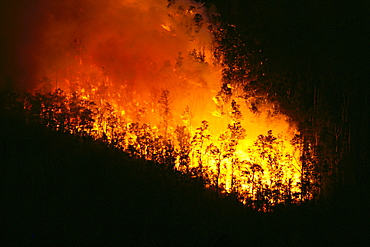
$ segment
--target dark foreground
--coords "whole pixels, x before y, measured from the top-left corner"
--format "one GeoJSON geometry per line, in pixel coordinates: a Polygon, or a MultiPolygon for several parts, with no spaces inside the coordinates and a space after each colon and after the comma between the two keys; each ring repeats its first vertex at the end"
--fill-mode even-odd
{"type": "Polygon", "coordinates": [[[26,125],[20,121],[1,118],[0,128],[1,223],[0,246],[101,246],[105,245],[122,246],[362,246],[368,236],[365,207],[363,202],[356,201],[350,202],[346,201],[333,203],[283,207],[270,214],[257,213],[245,208],[232,197],[220,197],[211,191],[203,190],[201,181],[192,179],[161,166],[131,159],[125,154],[107,147],[101,143],[95,141],[53,132],[37,126],[26,125]]]}

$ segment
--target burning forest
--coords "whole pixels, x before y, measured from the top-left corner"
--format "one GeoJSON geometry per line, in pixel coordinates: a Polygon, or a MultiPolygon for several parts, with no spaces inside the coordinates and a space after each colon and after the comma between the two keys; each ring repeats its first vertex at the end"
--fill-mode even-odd
{"type": "MultiPolygon", "coordinates": [[[[220,24],[218,14],[204,8],[202,4],[190,1],[106,1],[97,3],[88,1],[69,1],[58,4],[40,1],[40,6],[33,7],[40,19],[32,24],[38,36],[23,46],[30,50],[23,54],[28,60],[23,68],[25,77],[19,80],[28,80],[28,90],[19,99],[28,121],[39,123],[54,130],[101,140],[139,159],[146,159],[194,176],[204,178],[205,186],[223,193],[234,193],[241,202],[261,211],[270,211],[271,207],[280,204],[298,203],[313,199],[317,192],[316,180],[311,144],[302,138],[295,123],[282,113],[277,102],[270,101],[268,89],[260,88],[255,82],[259,77],[250,57],[237,53],[239,49],[245,49],[244,45],[238,38],[233,25],[220,24]]],[[[257,62],[257,67],[264,65],[262,60],[257,62]]]]}
{"type": "Polygon", "coordinates": [[[248,245],[319,246],[353,245],[369,235],[364,221],[368,206],[369,104],[368,43],[368,1],[360,1],[356,4],[333,1],[264,1],[172,0],[70,0],[62,1],[40,0],[32,1],[17,0],[1,3],[0,26],[4,35],[0,42],[0,137],[1,220],[6,230],[2,241],[16,245],[63,245],[166,246],[242,246],[248,245]]]}

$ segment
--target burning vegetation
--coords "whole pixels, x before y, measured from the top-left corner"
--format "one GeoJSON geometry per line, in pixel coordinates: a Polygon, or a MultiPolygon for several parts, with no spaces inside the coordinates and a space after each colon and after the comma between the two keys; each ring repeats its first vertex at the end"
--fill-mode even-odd
{"type": "Polygon", "coordinates": [[[71,1],[59,6],[50,4],[45,27],[41,32],[37,47],[38,55],[33,73],[33,88],[19,99],[19,105],[25,112],[27,121],[37,122],[54,130],[101,140],[139,159],[146,159],[203,179],[206,186],[223,193],[234,193],[241,202],[260,211],[270,211],[272,206],[279,204],[299,203],[314,198],[317,192],[317,183],[311,144],[303,139],[294,123],[282,114],[277,103],[271,101],[268,88],[258,87],[254,80],[262,76],[249,58],[238,53],[238,49],[246,49],[238,37],[233,26],[225,26],[218,23],[216,14],[204,11],[202,4],[188,1],[106,1],[100,4],[94,4],[88,1],[78,1],[77,5],[71,1]]]}

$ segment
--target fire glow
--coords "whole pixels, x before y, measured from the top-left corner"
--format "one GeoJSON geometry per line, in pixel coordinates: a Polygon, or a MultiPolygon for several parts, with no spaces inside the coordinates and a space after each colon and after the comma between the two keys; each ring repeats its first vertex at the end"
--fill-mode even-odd
{"type": "MultiPolygon", "coordinates": [[[[228,99],[220,94],[222,79],[222,62],[213,56],[215,43],[212,31],[217,28],[209,22],[204,9],[199,3],[187,1],[161,1],[140,0],[136,1],[103,1],[98,4],[94,1],[67,1],[60,6],[48,3],[47,23],[39,33],[37,69],[34,77],[39,79],[32,91],[45,94],[61,89],[58,94],[64,108],[54,109],[52,115],[67,111],[71,112],[75,101],[79,103],[90,118],[83,120],[77,116],[58,122],[55,128],[69,131],[67,125],[74,125],[75,131],[90,135],[97,139],[104,139],[135,157],[171,165],[181,171],[204,177],[208,186],[224,192],[235,192],[243,203],[260,200],[263,196],[272,205],[289,201],[294,202],[299,200],[294,194],[300,194],[300,146],[291,144],[291,140],[298,132],[287,120],[286,115],[272,114],[274,106],[266,101],[255,114],[250,108],[241,88],[229,84],[232,94],[228,99]]],[[[47,112],[48,105],[42,104],[43,112],[47,112]]]]}

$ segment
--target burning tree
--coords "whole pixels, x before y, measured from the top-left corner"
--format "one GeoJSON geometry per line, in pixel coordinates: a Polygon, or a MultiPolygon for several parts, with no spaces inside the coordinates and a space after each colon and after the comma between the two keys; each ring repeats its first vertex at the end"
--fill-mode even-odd
{"type": "MultiPolygon", "coordinates": [[[[58,51],[57,70],[50,70],[44,63],[40,72],[45,74],[44,84],[22,99],[28,121],[33,121],[55,130],[100,140],[137,158],[150,160],[204,179],[205,183],[223,193],[235,193],[240,200],[260,210],[268,211],[275,204],[311,200],[316,185],[314,153],[309,142],[303,141],[294,125],[286,120],[286,116],[280,113],[276,103],[270,100],[267,85],[261,85],[255,82],[264,78],[251,54],[245,54],[245,46],[241,41],[234,27],[220,28],[220,23],[212,23],[200,4],[171,1],[171,4],[145,6],[152,10],[146,15],[141,15],[146,8],[137,8],[130,2],[105,4],[99,20],[87,15],[89,7],[85,6],[86,10],[79,19],[74,20],[80,38],[71,38],[75,31],[66,31],[68,39],[57,42],[65,42],[66,50],[58,51]],[[128,23],[138,27],[134,29],[116,23],[128,23]],[[52,91],[44,92],[49,86],[54,87],[52,91]],[[290,141],[295,135],[297,139],[292,145],[290,141]],[[140,18],[150,18],[151,22],[144,21],[140,18]],[[97,30],[90,30],[95,23],[97,30]]],[[[59,26],[59,20],[53,20],[51,26],[43,31],[46,37],[50,37],[50,43],[58,47],[54,37],[61,37],[52,27],[59,26]]],[[[61,22],[66,25],[70,22],[61,18],[61,22]]]]}

